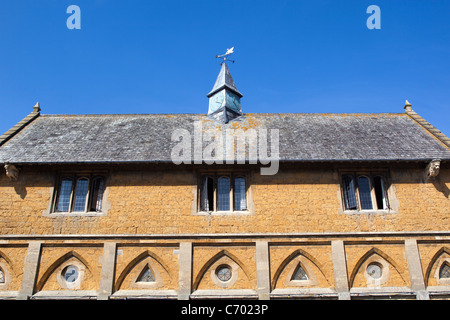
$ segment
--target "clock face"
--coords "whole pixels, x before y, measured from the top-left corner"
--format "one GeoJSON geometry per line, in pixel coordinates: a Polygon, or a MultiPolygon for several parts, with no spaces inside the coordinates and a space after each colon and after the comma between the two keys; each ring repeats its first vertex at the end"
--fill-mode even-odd
{"type": "Polygon", "coordinates": [[[224,100],[224,90],[222,90],[211,97],[209,101],[209,113],[214,112],[220,108],[223,104],[224,100]]]}
{"type": "Polygon", "coordinates": [[[226,97],[227,106],[234,110],[235,111],[240,112],[241,110],[240,99],[238,96],[231,92],[227,92],[227,99],[226,97]]]}

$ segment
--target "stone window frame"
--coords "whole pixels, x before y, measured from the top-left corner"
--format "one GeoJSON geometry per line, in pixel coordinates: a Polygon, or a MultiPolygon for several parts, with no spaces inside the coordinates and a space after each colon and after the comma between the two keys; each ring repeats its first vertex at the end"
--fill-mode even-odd
{"type": "Polygon", "coordinates": [[[82,263],[75,259],[69,259],[69,260],[63,263],[57,268],[56,272],[56,276],[58,284],[63,288],[69,290],[76,290],[80,289],[82,281],[83,281],[86,267],[82,263]],[[71,283],[66,281],[63,273],[65,269],[72,265],[78,268],[78,277],[75,281],[71,283]]]}
{"type": "Polygon", "coordinates": [[[436,265],[437,266],[435,272],[434,276],[438,285],[450,285],[450,278],[441,278],[440,275],[440,271],[443,265],[446,264],[450,265],[450,258],[446,257],[442,257],[438,259],[436,265]]]}
{"type": "Polygon", "coordinates": [[[223,289],[229,288],[233,286],[236,282],[238,280],[239,274],[239,268],[238,264],[228,257],[226,256],[220,259],[214,263],[211,267],[210,276],[214,284],[223,289]],[[231,270],[231,277],[228,281],[224,281],[220,280],[217,276],[217,272],[220,267],[223,267],[221,266],[226,266],[230,268],[231,270]]]}
{"type": "Polygon", "coordinates": [[[250,215],[254,214],[251,187],[251,173],[247,170],[201,170],[197,172],[197,184],[195,194],[195,199],[192,214],[195,215],[250,215]],[[204,211],[201,207],[201,197],[203,178],[205,176],[209,176],[213,178],[214,184],[214,194],[213,196],[214,202],[212,211],[204,211]],[[229,178],[230,184],[230,210],[224,211],[218,211],[218,198],[217,185],[220,177],[225,177],[229,178]],[[235,178],[245,178],[245,184],[246,190],[245,194],[246,200],[246,210],[235,210],[234,199],[234,192],[235,178]]]}
{"type": "Polygon", "coordinates": [[[390,174],[388,169],[342,169],[338,170],[339,182],[339,196],[340,206],[339,213],[352,214],[371,214],[375,213],[380,214],[392,214],[398,212],[398,202],[395,195],[393,183],[392,185],[390,174]],[[371,195],[372,209],[361,209],[361,202],[357,183],[357,179],[362,176],[368,177],[371,189],[371,195]],[[353,177],[355,192],[355,197],[357,205],[357,209],[346,209],[345,203],[346,199],[344,192],[344,181],[343,177],[346,175],[352,175],[353,177]],[[376,198],[373,181],[376,176],[381,176],[383,179],[383,188],[384,196],[387,208],[379,209],[376,198]]]}
{"type": "Polygon", "coordinates": [[[361,265],[365,279],[366,279],[367,287],[379,287],[384,284],[388,281],[390,276],[390,271],[389,264],[386,260],[376,255],[374,255],[370,257],[361,265]],[[368,273],[367,269],[370,264],[376,264],[381,267],[382,273],[381,277],[379,279],[375,279],[368,273]]]}
{"type": "Polygon", "coordinates": [[[135,273],[131,281],[130,286],[131,288],[144,289],[155,289],[159,288],[163,285],[163,281],[156,262],[150,257],[146,257],[146,258],[137,264],[132,270],[139,270],[139,272],[134,271],[135,273]],[[143,282],[139,280],[145,268],[149,268],[152,273],[154,277],[155,281],[151,282],[143,282]]]}
{"type": "Polygon", "coordinates": [[[8,286],[11,281],[11,279],[8,268],[8,265],[2,261],[0,261],[0,268],[3,273],[4,278],[4,282],[2,283],[0,283],[0,290],[7,290],[8,288],[8,286]]]}
{"type": "Polygon", "coordinates": [[[311,268],[309,260],[306,257],[299,255],[291,261],[287,270],[285,281],[285,286],[290,287],[294,286],[295,287],[306,287],[318,285],[318,281],[312,268],[311,268]],[[293,277],[295,272],[300,265],[304,271],[309,279],[306,280],[294,280],[293,277]]]}
{"type": "Polygon", "coordinates": [[[43,211],[43,215],[49,217],[72,216],[106,216],[110,206],[107,200],[109,189],[108,187],[109,175],[107,171],[64,171],[56,173],[55,177],[54,184],[50,191],[51,196],[51,200],[47,209],[43,211]],[[87,178],[89,182],[88,191],[85,202],[85,211],[73,211],[74,194],[76,186],[76,182],[83,178],[87,178]],[[56,211],[56,208],[62,181],[68,178],[72,180],[72,185],[69,206],[69,211],[56,211]],[[103,188],[102,205],[101,211],[94,211],[90,210],[93,201],[94,201],[91,195],[93,190],[93,182],[99,177],[103,178],[104,184],[103,188]]]}

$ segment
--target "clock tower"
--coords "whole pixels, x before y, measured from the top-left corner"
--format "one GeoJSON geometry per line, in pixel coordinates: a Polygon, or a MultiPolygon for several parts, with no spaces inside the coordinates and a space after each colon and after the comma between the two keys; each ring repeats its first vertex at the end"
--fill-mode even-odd
{"type": "Polygon", "coordinates": [[[227,123],[242,115],[241,105],[240,100],[243,96],[237,89],[225,60],[221,64],[221,68],[213,89],[206,95],[209,99],[209,105],[208,116],[222,123],[227,123]]]}

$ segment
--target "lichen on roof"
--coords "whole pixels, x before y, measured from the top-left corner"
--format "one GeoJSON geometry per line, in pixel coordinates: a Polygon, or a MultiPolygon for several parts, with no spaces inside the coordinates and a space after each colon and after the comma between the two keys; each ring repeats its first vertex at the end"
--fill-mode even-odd
{"type": "Polygon", "coordinates": [[[193,137],[194,123],[202,123],[204,129],[210,128],[225,129],[266,129],[270,134],[270,130],[277,129],[279,133],[279,149],[281,161],[316,161],[359,160],[412,160],[437,158],[450,160],[450,149],[438,141],[415,121],[404,114],[304,114],[300,113],[280,114],[253,114],[246,114],[227,124],[220,124],[202,114],[147,114],[125,115],[41,115],[24,128],[0,147],[0,162],[25,163],[122,162],[171,162],[171,150],[176,143],[170,139],[175,129],[186,129],[193,137]]]}

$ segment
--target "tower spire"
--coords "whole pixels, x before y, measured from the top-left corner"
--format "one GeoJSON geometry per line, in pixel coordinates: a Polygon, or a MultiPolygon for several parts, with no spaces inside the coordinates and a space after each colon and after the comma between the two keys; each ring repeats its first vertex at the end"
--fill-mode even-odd
{"type": "Polygon", "coordinates": [[[209,105],[208,116],[222,123],[227,123],[242,115],[240,100],[243,96],[238,90],[227,65],[226,61],[234,61],[227,59],[230,54],[234,52],[233,48],[228,49],[226,54],[216,56],[216,58],[223,58],[220,71],[212,90],[206,95],[209,99],[209,105]]]}
{"type": "Polygon", "coordinates": [[[208,98],[210,97],[215,93],[223,89],[224,88],[226,88],[232,91],[241,97],[243,96],[238,90],[232,77],[229,69],[226,62],[224,60],[221,64],[221,69],[215,83],[213,88],[207,96],[208,98]]]}

